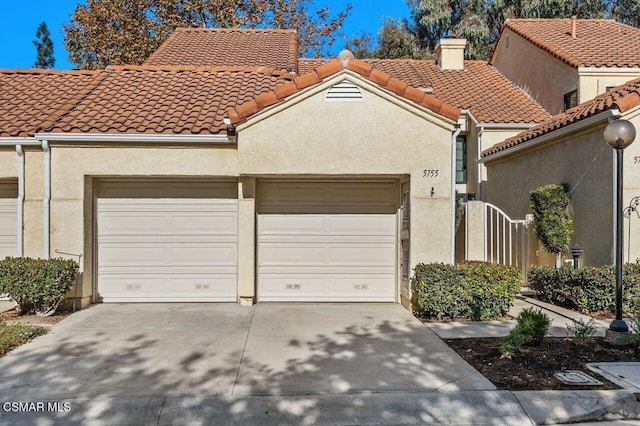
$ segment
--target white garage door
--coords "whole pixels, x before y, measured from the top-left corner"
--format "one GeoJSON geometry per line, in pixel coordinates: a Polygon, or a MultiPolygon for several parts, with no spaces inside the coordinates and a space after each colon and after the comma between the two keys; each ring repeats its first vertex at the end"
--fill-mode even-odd
{"type": "Polygon", "coordinates": [[[17,184],[10,182],[0,182],[0,260],[8,256],[17,256],[17,184]]]}
{"type": "Polygon", "coordinates": [[[260,186],[258,225],[258,297],[260,301],[396,301],[397,248],[396,187],[395,182],[351,183],[338,182],[308,183],[267,182],[260,186]]]}
{"type": "Polygon", "coordinates": [[[237,203],[234,183],[205,183],[197,185],[192,183],[138,184],[106,182],[101,185],[97,202],[98,216],[98,290],[103,302],[235,301],[237,290],[237,203]]]}

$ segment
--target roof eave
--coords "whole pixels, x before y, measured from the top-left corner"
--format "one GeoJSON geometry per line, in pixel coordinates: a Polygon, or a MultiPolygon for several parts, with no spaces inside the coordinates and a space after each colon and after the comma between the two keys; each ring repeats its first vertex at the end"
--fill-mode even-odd
{"type": "MultiPolygon", "coordinates": [[[[595,124],[614,118],[618,118],[622,113],[617,109],[610,109],[577,122],[534,138],[511,147],[505,148],[499,151],[483,156],[480,160],[481,163],[489,163],[538,146],[552,140],[557,139],[570,133],[582,130],[595,124]]],[[[492,150],[490,147],[487,151],[492,150]]]]}

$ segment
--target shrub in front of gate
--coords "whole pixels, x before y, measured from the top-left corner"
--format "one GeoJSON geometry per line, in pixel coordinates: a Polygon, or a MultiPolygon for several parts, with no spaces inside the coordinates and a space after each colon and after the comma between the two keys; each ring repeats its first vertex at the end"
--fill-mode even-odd
{"type": "Polygon", "coordinates": [[[53,314],[75,281],[78,273],[78,264],[74,260],[56,259],[45,260],[41,259],[8,257],[0,261],[0,293],[6,293],[18,304],[21,313],[27,313],[35,311],[38,315],[45,316],[53,314]]]}
{"type": "MultiPolygon", "coordinates": [[[[615,307],[615,268],[612,264],[604,267],[586,267],[575,269],[567,267],[559,268],[544,266],[535,266],[529,269],[528,279],[530,288],[538,292],[538,299],[585,313],[590,313],[602,311],[613,311],[615,307]]],[[[625,314],[640,314],[640,264],[628,264],[623,266],[623,302],[625,314]]]]}
{"type": "Polygon", "coordinates": [[[411,281],[414,303],[415,314],[423,318],[446,319],[489,320],[504,316],[512,306],[516,295],[519,291],[521,286],[521,272],[516,268],[482,262],[470,262],[454,265],[435,263],[417,265],[411,281]]]}

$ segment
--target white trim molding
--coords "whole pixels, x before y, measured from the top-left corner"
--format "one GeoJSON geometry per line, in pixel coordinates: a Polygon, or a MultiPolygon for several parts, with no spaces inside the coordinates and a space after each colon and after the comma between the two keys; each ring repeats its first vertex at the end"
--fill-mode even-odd
{"type": "Polygon", "coordinates": [[[28,145],[40,145],[40,141],[33,137],[0,137],[0,146],[28,145]]]}
{"type": "Polygon", "coordinates": [[[72,142],[85,143],[89,142],[100,143],[120,143],[124,142],[141,143],[159,143],[163,144],[172,143],[190,143],[213,144],[223,144],[236,143],[236,136],[219,135],[157,134],[128,134],[124,133],[120,134],[98,133],[38,133],[34,136],[39,139],[45,139],[51,142],[72,142]]]}

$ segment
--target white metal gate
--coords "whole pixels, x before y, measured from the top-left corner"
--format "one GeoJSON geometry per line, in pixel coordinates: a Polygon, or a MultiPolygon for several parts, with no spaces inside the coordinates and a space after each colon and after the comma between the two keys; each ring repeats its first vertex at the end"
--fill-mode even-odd
{"type": "Polygon", "coordinates": [[[465,206],[465,214],[464,227],[461,227],[465,239],[458,239],[459,244],[464,244],[463,260],[472,261],[476,260],[515,267],[522,271],[523,283],[525,283],[528,263],[529,241],[529,229],[530,219],[515,220],[509,217],[503,210],[492,204],[480,201],[468,201],[465,206]]]}
{"type": "Polygon", "coordinates": [[[520,220],[511,219],[506,213],[496,206],[489,203],[484,203],[484,233],[485,241],[484,248],[486,261],[497,264],[512,266],[521,270],[524,282],[526,282],[528,247],[528,221],[524,219],[520,220]]]}

